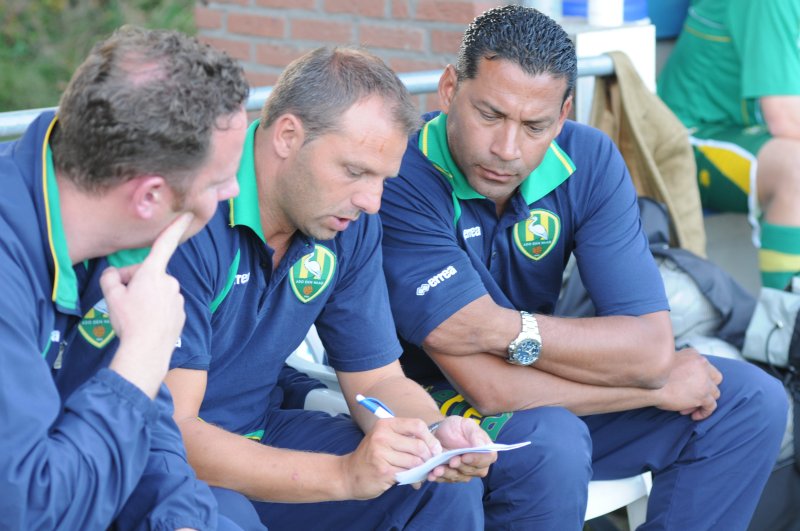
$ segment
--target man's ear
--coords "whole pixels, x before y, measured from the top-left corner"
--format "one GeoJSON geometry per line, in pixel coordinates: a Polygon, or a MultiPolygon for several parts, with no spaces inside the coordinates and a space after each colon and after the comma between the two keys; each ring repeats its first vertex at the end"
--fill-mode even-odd
{"type": "Polygon", "coordinates": [[[558,129],[556,135],[560,134],[562,128],[565,121],[570,115],[573,103],[573,96],[571,93],[567,98],[562,105],[561,111],[559,116],[558,129]]]}
{"type": "Polygon", "coordinates": [[[458,81],[454,65],[448,64],[439,80],[438,89],[438,93],[442,112],[448,114],[450,105],[457,89],[458,81]]]}
{"type": "Polygon", "coordinates": [[[137,216],[143,219],[151,219],[164,207],[171,208],[173,196],[173,192],[166,183],[163,177],[154,175],[136,177],[128,183],[132,187],[131,194],[132,208],[137,216]]]}
{"type": "Polygon", "coordinates": [[[288,113],[278,117],[276,121],[272,123],[272,140],[276,154],[283,158],[289,157],[292,153],[297,151],[303,145],[305,134],[302,122],[295,114],[288,113]]]}

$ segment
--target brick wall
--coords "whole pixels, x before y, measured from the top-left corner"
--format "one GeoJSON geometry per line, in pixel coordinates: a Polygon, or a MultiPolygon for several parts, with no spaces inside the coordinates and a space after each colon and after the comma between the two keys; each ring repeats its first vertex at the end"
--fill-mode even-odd
{"type": "MultiPolygon", "coordinates": [[[[244,64],[249,80],[253,86],[273,85],[285,65],[305,52],[322,45],[362,45],[383,59],[397,72],[439,69],[454,61],[461,36],[468,22],[485,10],[507,2],[499,1],[447,0],[216,0],[198,3],[195,12],[198,35],[206,42],[225,50],[244,64]]],[[[438,98],[434,94],[418,96],[418,104],[423,111],[438,107],[438,98]]]]}

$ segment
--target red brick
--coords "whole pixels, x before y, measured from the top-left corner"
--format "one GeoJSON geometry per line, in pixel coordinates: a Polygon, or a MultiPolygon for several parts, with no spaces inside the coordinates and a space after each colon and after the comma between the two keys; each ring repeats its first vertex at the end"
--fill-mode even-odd
{"type": "Polygon", "coordinates": [[[390,67],[397,72],[408,72],[432,70],[443,70],[446,65],[446,62],[442,62],[427,60],[403,58],[393,58],[388,61],[390,67]]]}
{"type": "Polygon", "coordinates": [[[424,31],[419,29],[391,27],[362,24],[360,28],[360,42],[366,46],[373,47],[407,50],[421,51],[423,48],[424,31]]]}
{"type": "Polygon", "coordinates": [[[214,0],[214,3],[219,4],[233,4],[242,6],[246,6],[250,5],[250,0],[214,0]]]}
{"type": "Polygon", "coordinates": [[[312,10],[315,8],[316,0],[256,0],[256,5],[260,7],[286,9],[297,9],[312,10]]]}
{"type": "Polygon", "coordinates": [[[386,0],[325,0],[324,5],[325,11],[332,13],[345,13],[368,17],[382,18],[385,16],[386,0]]]}
{"type": "Polygon", "coordinates": [[[419,109],[421,114],[429,112],[436,110],[440,110],[442,108],[441,103],[439,97],[437,93],[429,93],[417,95],[418,101],[417,105],[419,109]]]}
{"type": "Polygon", "coordinates": [[[409,18],[410,15],[409,0],[391,0],[392,4],[391,9],[391,15],[393,19],[404,18],[409,18]]]}
{"type": "Polygon", "coordinates": [[[465,1],[443,0],[420,0],[416,12],[416,18],[420,20],[438,21],[465,24],[470,22],[478,15],[486,10],[496,6],[496,3],[490,2],[465,1]]]}
{"type": "Polygon", "coordinates": [[[282,68],[289,64],[292,61],[310,50],[310,49],[278,44],[260,44],[256,46],[256,62],[261,65],[275,66],[282,68]]]}
{"type": "Polygon", "coordinates": [[[207,37],[208,36],[200,36],[200,40],[214,47],[227,52],[232,57],[244,61],[250,61],[250,46],[249,42],[231,40],[231,39],[207,37]]]}
{"type": "Polygon", "coordinates": [[[194,14],[196,27],[199,29],[220,29],[222,26],[222,19],[223,15],[221,11],[212,8],[208,8],[196,5],[194,14]]]}
{"type": "Polygon", "coordinates": [[[463,32],[457,31],[433,30],[431,32],[431,51],[435,53],[440,53],[455,54],[459,49],[463,36],[463,32]]]}
{"type": "Polygon", "coordinates": [[[284,20],[280,18],[258,15],[247,13],[230,13],[228,16],[227,27],[228,31],[236,34],[266,37],[284,37],[284,20]]]}
{"type": "Polygon", "coordinates": [[[278,78],[279,74],[275,73],[255,72],[247,70],[245,75],[252,88],[254,88],[274,85],[278,78]]]}
{"type": "Polygon", "coordinates": [[[334,42],[340,44],[348,44],[352,43],[353,37],[353,25],[348,22],[339,22],[316,19],[293,19],[291,22],[291,38],[330,42],[334,42]]]}

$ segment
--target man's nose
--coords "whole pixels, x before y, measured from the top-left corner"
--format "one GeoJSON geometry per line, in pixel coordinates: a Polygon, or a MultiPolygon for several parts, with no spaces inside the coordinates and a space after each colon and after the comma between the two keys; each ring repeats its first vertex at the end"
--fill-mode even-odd
{"type": "Polygon", "coordinates": [[[380,208],[384,180],[381,178],[369,178],[364,180],[364,186],[359,189],[352,199],[352,204],[362,211],[371,214],[377,213],[380,208]]]}
{"type": "Polygon", "coordinates": [[[519,134],[520,130],[517,124],[506,121],[497,131],[490,147],[492,154],[504,161],[510,161],[519,159],[521,152],[519,145],[519,134]]]}

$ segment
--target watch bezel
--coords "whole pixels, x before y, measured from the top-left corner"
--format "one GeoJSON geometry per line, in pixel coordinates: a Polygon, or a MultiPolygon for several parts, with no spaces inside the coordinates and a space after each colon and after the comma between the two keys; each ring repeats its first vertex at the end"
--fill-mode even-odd
{"type": "Polygon", "coordinates": [[[519,365],[531,365],[538,360],[541,347],[541,343],[532,338],[524,338],[516,344],[513,351],[509,357],[509,362],[519,365]]]}

